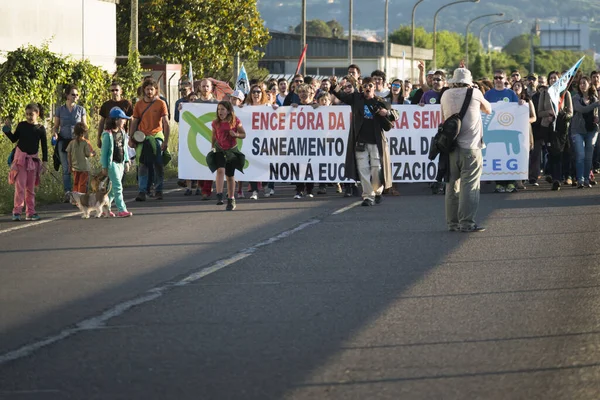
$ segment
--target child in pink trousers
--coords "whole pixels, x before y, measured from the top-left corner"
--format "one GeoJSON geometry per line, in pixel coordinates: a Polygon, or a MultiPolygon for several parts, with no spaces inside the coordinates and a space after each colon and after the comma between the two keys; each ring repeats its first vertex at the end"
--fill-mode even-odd
{"type": "Polygon", "coordinates": [[[10,125],[5,124],[2,130],[13,143],[17,143],[11,163],[8,183],[15,186],[14,205],[12,216],[12,221],[20,221],[24,204],[26,209],[26,221],[36,221],[41,219],[35,209],[35,186],[39,185],[41,173],[47,171],[48,148],[45,126],[36,123],[40,112],[39,105],[32,103],[26,106],[26,120],[18,124],[14,133],[11,132],[10,125]],[[42,149],[42,162],[38,155],[40,142],[42,149]]]}

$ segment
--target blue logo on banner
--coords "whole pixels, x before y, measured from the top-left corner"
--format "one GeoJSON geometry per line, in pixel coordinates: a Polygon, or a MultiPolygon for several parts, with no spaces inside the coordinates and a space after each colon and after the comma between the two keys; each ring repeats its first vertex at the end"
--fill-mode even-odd
{"type": "MultiPolygon", "coordinates": [[[[521,151],[519,136],[523,134],[519,131],[506,129],[506,130],[501,129],[489,130],[488,128],[495,115],[495,110],[490,115],[486,115],[483,119],[483,127],[484,131],[483,135],[485,144],[488,145],[494,143],[501,143],[505,145],[507,155],[518,155],[521,151]]],[[[498,115],[498,121],[500,125],[511,126],[514,120],[514,115],[507,113],[502,113],[498,115]]],[[[482,151],[482,154],[485,158],[486,152],[485,147],[482,151]]]]}

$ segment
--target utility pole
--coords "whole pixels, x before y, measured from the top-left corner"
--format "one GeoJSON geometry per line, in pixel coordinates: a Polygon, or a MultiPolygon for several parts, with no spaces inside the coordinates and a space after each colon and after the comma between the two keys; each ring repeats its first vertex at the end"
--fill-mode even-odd
{"type": "Polygon", "coordinates": [[[138,0],[131,0],[131,19],[130,24],[131,28],[130,37],[130,52],[138,51],[138,0]]]}
{"type": "Polygon", "coordinates": [[[348,47],[348,53],[349,65],[353,64],[353,35],[352,31],[353,21],[353,0],[349,0],[349,26],[348,47]]]}
{"type": "Polygon", "coordinates": [[[389,44],[388,35],[389,37],[388,28],[388,6],[389,0],[385,0],[385,5],[384,28],[384,36],[385,34],[384,43],[384,71],[387,78],[389,75],[388,67],[389,49],[389,44]]]}
{"type": "Polygon", "coordinates": [[[82,35],[81,39],[82,49],[82,60],[85,59],[85,0],[82,0],[82,35]]]}

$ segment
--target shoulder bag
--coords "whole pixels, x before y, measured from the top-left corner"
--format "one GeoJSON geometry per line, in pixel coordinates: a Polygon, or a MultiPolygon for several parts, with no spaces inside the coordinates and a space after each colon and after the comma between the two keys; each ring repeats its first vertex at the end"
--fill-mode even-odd
{"type": "Polygon", "coordinates": [[[428,158],[433,161],[439,154],[446,154],[451,152],[456,145],[456,141],[461,129],[462,121],[466,113],[472,98],[473,93],[473,89],[469,88],[467,91],[466,96],[461,109],[459,113],[454,114],[447,118],[438,128],[438,130],[431,144],[428,158]]]}

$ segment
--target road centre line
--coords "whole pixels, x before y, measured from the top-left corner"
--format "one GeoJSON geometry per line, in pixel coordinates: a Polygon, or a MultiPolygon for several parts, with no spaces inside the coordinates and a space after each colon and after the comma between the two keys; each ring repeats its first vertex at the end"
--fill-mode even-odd
{"type": "Polygon", "coordinates": [[[227,258],[217,261],[210,266],[201,269],[174,283],[168,283],[158,286],[135,298],[118,304],[98,315],[81,321],[74,326],[66,329],[57,334],[29,344],[24,345],[17,349],[0,355],[0,365],[26,357],[41,349],[66,339],[80,332],[105,328],[108,321],[122,315],[129,310],[135,307],[155,300],[174,288],[184,286],[195,282],[226,267],[231,265],[251,255],[261,248],[271,245],[315,224],[321,221],[316,219],[312,219],[292,229],[283,232],[277,235],[243,250],[227,258]]]}
{"type": "Polygon", "coordinates": [[[336,211],[331,214],[334,215],[338,215],[355,207],[361,204],[362,202],[363,201],[358,201],[336,211]]]}

